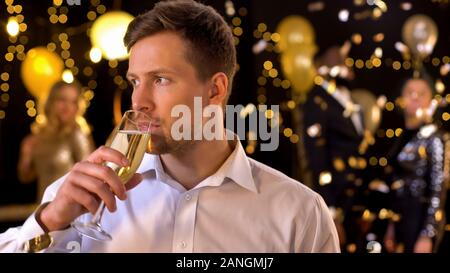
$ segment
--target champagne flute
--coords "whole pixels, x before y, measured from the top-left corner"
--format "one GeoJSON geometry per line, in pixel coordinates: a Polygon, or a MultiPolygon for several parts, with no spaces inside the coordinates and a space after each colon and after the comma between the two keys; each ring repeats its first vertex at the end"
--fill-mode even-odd
{"type": "MultiPolygon", "coordinates": [[[[129,161],[131,165],[123,167],[111,162],[107,162],[104,164],[114,170],[124,185],[134,175],[142,160],[150,139],[151,119],[143,112],[132,110],[130,110],[125,112],[120,123],[114,130],[106,144],[108,146],[124,154],[129,161]]],[[[105,207],[104,201],[101,201],[100,205],[90,222],[85,223],[78,221],[73,222],[71,225],[73,227],[82,235],[98,241],[108,241],[112,240],[112,236],[105,231],[100,224],[105,207]]]]}

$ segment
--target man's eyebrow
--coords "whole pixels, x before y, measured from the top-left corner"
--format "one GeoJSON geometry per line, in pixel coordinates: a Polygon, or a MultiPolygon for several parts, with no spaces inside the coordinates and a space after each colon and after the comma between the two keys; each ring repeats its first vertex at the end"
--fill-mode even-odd
{"type": "MultiPolygon", "coordinates": [[[[149,75],[166,74],[177,74],[177,72],[173,70],[164,68],[159,68],[149,71],[145,72],[144,75],[149,75]]],[[[138,75],[133,72],[127,72],[126,76],[127,78],[134,77],[138,77],[136,76],[138,75]]]]}

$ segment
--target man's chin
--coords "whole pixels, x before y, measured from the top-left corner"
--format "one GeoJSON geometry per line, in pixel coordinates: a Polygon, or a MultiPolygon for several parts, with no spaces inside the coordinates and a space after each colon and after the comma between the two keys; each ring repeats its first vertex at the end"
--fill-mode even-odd
{"type": "Polygon", "coordinates": [[[194,143],[190,142],[192,141],[176,141],[172,140],[160,135],[152,135],[151,137],[151,141],[149,141],[146,152],[152,154],[160,155],[162,154],[175,153],[186,150],[193,146],[194,143]]]}

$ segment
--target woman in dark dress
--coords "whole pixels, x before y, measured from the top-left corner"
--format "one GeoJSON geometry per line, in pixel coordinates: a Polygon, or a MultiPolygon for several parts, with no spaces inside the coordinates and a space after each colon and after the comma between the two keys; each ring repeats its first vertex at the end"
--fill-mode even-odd
{"type": "Polygon", "coordinates": [[[401,103],[404,108],[405,128],[401,138],[390,154],[391,162],[394,172],[391,186],[392,208],[398,217],[389,223],[385,239],[385,247],[388,252],[393,252],[397,251],[429,253],[436,251],[442,235],[445,222],[445,214],[443,210],[445,203],[445,197],[447,190],[445,168],[445,147],[446,137],[431,121],[434,105],[432,101],[433,94],[432,86],[425,78],[411,78],[406,81],[402,89],[401,103]]]}

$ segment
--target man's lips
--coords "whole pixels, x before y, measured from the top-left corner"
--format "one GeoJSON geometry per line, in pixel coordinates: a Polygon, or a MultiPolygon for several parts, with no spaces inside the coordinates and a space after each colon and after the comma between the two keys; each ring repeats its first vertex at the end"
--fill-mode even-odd
{"type": "Polygon", "coordinates": [[[151,132],[159,129],[160,127],[160,125],[158,124],[146,124],[142,123],[138,125],[140,131],[144,132],[149,131],[151,132]]]}

